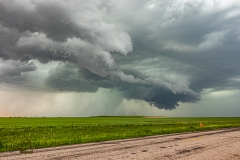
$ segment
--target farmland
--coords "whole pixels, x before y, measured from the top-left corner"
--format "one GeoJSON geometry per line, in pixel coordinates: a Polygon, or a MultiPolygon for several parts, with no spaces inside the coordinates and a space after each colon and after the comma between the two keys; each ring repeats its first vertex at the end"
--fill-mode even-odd
{"type": "Polygon", "coordinates": [[[31,117],[26,118],[15,117],[0,118],[0,152],[18,150],[22,150],[40,148],[64,145],[94,142],[139,137],[164,134],[199,131],[202,130],[212,130],[221,128],[240,127],[240,117],[235,117],[227,118],[229,117],[199,118],[178,118],[156,117],[97,117],[75,118],[69,118],[63,117],[55,118],[37,117],[39,118],[31,117]],[[200,121],[205,126],[200,128],[200,121]]]}

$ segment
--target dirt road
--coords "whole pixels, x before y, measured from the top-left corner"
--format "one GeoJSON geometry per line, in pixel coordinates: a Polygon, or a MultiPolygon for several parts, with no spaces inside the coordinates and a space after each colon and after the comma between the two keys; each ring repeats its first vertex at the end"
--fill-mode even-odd
{"type": "Polygon", "coordinates": [[[225,129],[213,131],[198,132],[192,133],[175,134],[159,136],[155,136],[140,138],[121,140],[111,141],[96,143],[92,143],[59,147],[50,148],[42,149],[38,149],[34,150],[32,154],[20,154],[18,150],[18,152],[10,152],[0,153],[0,160],[16,160],[39,159],[43,160],[50,159],[66,159],[70,160],[75,159],[87,160],[92,159],[101,159],[105,160],[118,159],[135,159],[139,160],[154,159],[162,159],[197,160],[203,160],[207,159],[216,160],[240,160],[240,128],[233,128],[231,129],[225,129]]]}

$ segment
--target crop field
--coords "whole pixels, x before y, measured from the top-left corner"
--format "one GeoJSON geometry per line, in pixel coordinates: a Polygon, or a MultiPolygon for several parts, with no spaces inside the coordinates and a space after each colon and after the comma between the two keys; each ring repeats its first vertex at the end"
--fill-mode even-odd
{"type": "Polygon", "coordinates": [[[185,132],[190,132],[204,130],[212,130],[221,128],[240,127],[240,117],[222,118],[178,118],[156,117],[98,117],[76,118],[48,118],[44,117],[40,118],[30,118],[10,117],[8,118],[0,118],[0,152],[19,150],[22,151],[29,149],[43,148],[47,147],[94,142],[130,138],[165,134],[185,132]],[[204,127],[199,126],[201,121],[204,127]]]}

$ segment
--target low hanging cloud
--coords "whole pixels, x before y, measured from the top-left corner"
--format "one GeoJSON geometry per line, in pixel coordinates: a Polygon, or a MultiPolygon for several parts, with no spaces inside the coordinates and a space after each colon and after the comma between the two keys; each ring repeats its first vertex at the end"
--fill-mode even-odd
{"type": "Polygon", "coordinates": [[[119,91],[124,99],[135,99],[153,103],[157,108],[174,109],[181,102],[191,103],[200,101],[201,94],[204,89],[223,90],[240,89],[238,80],[240,75],[239,52],[240,33],[239,32],[240,4],[237,0],[223,1],[205,1],[193,0],[185,1],[177,0],[173,1],[143,0],[120,1],[108,0],[98,1],[76,0],[72,1],[58,0],[29,0],[8,2],[0,0],[0,83],[26,88],[32,90],[40,90],[60,92],[96,92],[101,88],[119,91]]]}

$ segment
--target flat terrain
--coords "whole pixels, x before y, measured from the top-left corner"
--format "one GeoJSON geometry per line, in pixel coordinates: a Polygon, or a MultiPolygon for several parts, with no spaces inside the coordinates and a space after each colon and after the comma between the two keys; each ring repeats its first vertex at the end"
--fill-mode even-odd
{"type": "Polygon", "coordinates": [[[13,151],[24,151],[28,149],[35,149],[58,146],[96,142],[131,138],[176,133],[209,130],[214,130],[223,128],[238,127],[240,126],[240,117],[223,118],[219,117],[211,118],[177,118],[155,117],[99,117],[77,118],[44,118],[46,117],[38,118],[16,118],[11,117],[7,118],[0,118],[0,152],[13,151]],[[204,127],[199,126],[201,121],[204,127]]]}
{"type": "Polygon", "coordinates": [[[14,160],[16,159],[21,160],[39,159],[43,160],[52,159],[82,159],[80,160],[89,159],[101,159],[105,160],[116,159],[136,159],[140,160],[151,159],[160,159],[199,160],[205,160],[209,159],[216,160],[240,160],[240,128],[233,128],[231,129],[224,129],[212,131],[205,131],[190,133],[183,133],[157,136],[120,140],[84,144],[50,148],[34,150],[32,154],[21,154],[17,151],[11,152],[0,153],[0,160],[14,160]]]}

